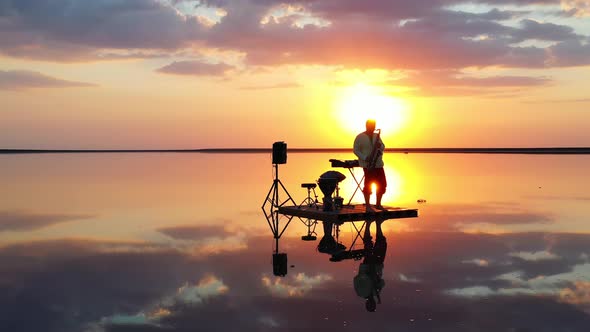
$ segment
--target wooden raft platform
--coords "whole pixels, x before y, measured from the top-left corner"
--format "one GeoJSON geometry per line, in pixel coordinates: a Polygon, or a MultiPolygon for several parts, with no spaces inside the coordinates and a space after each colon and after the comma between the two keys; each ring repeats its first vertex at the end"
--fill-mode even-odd
{"type": "Polygon", "coordinates": [[[412,218],[418,217],[418,210],[395,207],[386,207],[386,210],[377,210],[376,208],[374,213],[366,213],[364,204],[358,204],[351,206],[346,206],[337,211],[323,211],[321,205],[320,208],[304,206],[300,207],[296,206],[284,206],[279,208],[278,212],[285,215],[293,216],[324,221],[333,222],[337,224],[341,224],[345,222],[360,221],[377,218],[383,218],[383,220],[391,219],[412,218]]]}

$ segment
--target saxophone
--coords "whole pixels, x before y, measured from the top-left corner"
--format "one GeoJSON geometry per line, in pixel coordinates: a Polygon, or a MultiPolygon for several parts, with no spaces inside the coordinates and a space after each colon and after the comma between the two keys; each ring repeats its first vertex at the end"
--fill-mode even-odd
{"type": "Polygon", "coordinates": [[[376,131],[377,135],[373,149],[369,157],[368,162],[368,168],[375,168],[378,159],[382,154],[382,144],[380,138],[381,129],[377,129],[376,131]]]}

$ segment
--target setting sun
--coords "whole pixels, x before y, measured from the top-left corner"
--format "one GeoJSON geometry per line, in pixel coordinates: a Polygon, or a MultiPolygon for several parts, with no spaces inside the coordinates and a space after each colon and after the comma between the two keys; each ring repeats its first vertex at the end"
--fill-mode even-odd
{"type": "Polygon", "coordinates": [[[336,111],[342,121],[342,126],[347,130],[355,133],[364,130],[365,122],[368,119],[375,119],[377,123],[377,128],[382,129],[384,133],[391,134],[399,131],[407,122],[408,118],[406,102],[399,98],[389,96],[382,92],[378,88],[362,84],[358,84],[345,89],[340,97],[336,106],[336,111]]]}

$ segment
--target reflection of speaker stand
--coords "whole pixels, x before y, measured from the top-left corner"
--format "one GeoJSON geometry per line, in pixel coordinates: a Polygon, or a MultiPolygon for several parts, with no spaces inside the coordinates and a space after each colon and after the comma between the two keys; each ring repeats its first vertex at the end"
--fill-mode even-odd
{"type": "Polygon", "coordinates": [[[273,183],[262,206],[266,218],[275,240],[275,249],[273,252],[273,273],[277,276],[285,276],[287,273],[287,253],[279,253],[279,240],[293,218],[293,216],[286,216],[287,220],[285,225],[281,228],[279,223],[280,219],[279,208],[290,202],[294,205],[297,205],[279,178],[279,165],[276,163],[272,165],[275,169],[275,174],[273,183]]]}

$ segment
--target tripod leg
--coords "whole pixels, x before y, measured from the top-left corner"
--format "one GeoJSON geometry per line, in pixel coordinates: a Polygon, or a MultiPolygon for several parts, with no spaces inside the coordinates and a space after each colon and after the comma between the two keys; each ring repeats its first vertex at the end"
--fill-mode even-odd
{"type": "MultiPolygon", "coordinates": [[[[287,194],[288,198],[288,199],[281,203],[280,206],[281,206],[290,201],[294,204],[292,205],[296,205],[295,201],[293,199],[283,184],[280,180],[277,180],[278,182],[281,186],[285,193],[287,194]]],[[[278,188],[277,189],[278,191],[278,188]]]]}
{"type": "Polygon", "coordinates": [[[269,190],[264,203],[263,202],[262,209],[264,214],[267,220],[267,222],[275,238],[278,233],[278,227],[276,226],[277,222],[275,222],[276,218],[275,213],[275,201],[276,187],[276,183],[273,182],[273,184],[269,190]],[[265,208],[268,206],[269,211],[265,208]]]}

